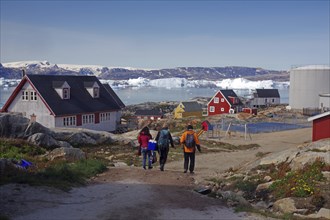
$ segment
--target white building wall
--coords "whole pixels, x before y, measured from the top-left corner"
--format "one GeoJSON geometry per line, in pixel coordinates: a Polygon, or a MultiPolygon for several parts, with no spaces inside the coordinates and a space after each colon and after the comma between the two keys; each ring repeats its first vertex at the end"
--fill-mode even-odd
{"type": "Polygon", "coordinates": [[[290,83],[289,100],[289,104],[293,109],[314,108],[319,108],[319,94],[330,93],[330,67],[326,66],[315,65],[313,66],[309,66],[297,68],[290,71],[290,83]]]}
{"type": "Polygon", "coordinates": [[[251,105],[250,103],[251,108],[253,106],[260,106],[271,105],[275,105],[280,104],[280,98],[275,98],[267,97],[269,98],[254,98],[251,100],[251,105]],[[274,103],[273,100],[273,98],[274,99],[274,103]],[[267,103],[266,100],[266,99],[267,99],[267,103]]]}
{"type": "Polygon", "coordinates": [[[30,84],[26,83],[10,105],[8,109],[8,112],[19,112],[23,114],[23,116],[24,116],[30,119],[33,114],[36,116],[36,121],[46,127],[51,128],[55,127],[55,122],[54,118],[49,110],[40,98],[41,97],[37,96],[37,100],[22,100],[22,90],[25,90],[34,91],[30,84]]]}
{"type": "Polygon", "coordinates": [[[319,97],[319,108],[323,109],[327,109],[330,110],[330,94],[320,94],[319,97]]]}
{"type": "MultiPolygon", "coordinates": [[[[119,124],[121,116],[121,112],[111,112],[110,115],[110,120],[108,121],[104,121],[97,123],[93,123],[83,124],[80,126],[64,126],[63,123],[63,118],[65,117],[56,117],[55,120],[55,126],[58,127],[78,128],[91,129],[91,130],[104,131],[115,131],[117,128],[117,124],[119,124]]],[[[76,121],[77,123],[77,118],[76,121]]]]}

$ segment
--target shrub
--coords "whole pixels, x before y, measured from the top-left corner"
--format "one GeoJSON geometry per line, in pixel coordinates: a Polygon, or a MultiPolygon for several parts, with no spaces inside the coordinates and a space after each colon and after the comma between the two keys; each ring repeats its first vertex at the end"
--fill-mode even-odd
{"type": "Polygon", "coordinates": [[[270,187],[273,193],[276,198],[281,198],[294,196],[299,197],[307,197],[314,194],[317,191],[316,186],[316,182],[322,180],[323,176],[321,171],[325,164],[322,160],[317,159],[314,163],[305,165],[304,168],[296,171],[291,171],[285,176],[279,179],[273,183],[270,187]]]}

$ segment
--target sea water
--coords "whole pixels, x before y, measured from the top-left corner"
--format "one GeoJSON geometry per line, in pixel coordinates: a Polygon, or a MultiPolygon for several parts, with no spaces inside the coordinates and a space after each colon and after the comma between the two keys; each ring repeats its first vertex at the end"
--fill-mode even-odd
{"type": "MultiPolygon", "coordinates": [[[[212,98],[219,89],[217,88],[169,88],[147,87],[128,87],[124,88],[114,89],[115,92],[123,102],[126,105],[130,105],[148,102],[176,101],[188,101],[196,97],[203,97],[212,98]]],[[[0,87],[0,109],[5,103],[9,97],[12,93],[16,87],[0,87]]],[[[280,100],[281,104],[289,104],[289,88],[283,88],[279,90],[280,96],[280,100]]],[[[251,97],[251,91],[248,89],[233,89],[238,96],[247,98],[251,97]]]]}

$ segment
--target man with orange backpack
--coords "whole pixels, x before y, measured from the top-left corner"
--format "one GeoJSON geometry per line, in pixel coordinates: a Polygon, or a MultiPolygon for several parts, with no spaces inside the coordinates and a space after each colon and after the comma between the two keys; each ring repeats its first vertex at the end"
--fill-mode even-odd
{"type": "Polygon", "coordinates": [[[194,132],[193,127],[192,125],[188,125],[187,129],[182,135],[180,139],[180,143],[184,145],[183,147],[184,153],[184,173],[186,173],[188,169],[188,164],[189,166],[189,170],[192,175],[194,173],[195,161],[195,155],[196,147],[198,151],[201,152],[201,149],[199,140],[197,134],[194,132]],[[190,161],[190,165],[189,163],[190,161]]]}

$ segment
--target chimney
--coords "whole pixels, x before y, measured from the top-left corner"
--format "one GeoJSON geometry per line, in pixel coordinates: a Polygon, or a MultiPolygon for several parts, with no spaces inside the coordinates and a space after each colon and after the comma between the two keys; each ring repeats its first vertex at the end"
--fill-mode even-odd
{"type": "Polygon", "coordinates": [[[22,69],[22,79],[26,74],[26,70],[24,69],[22,69]]]}

